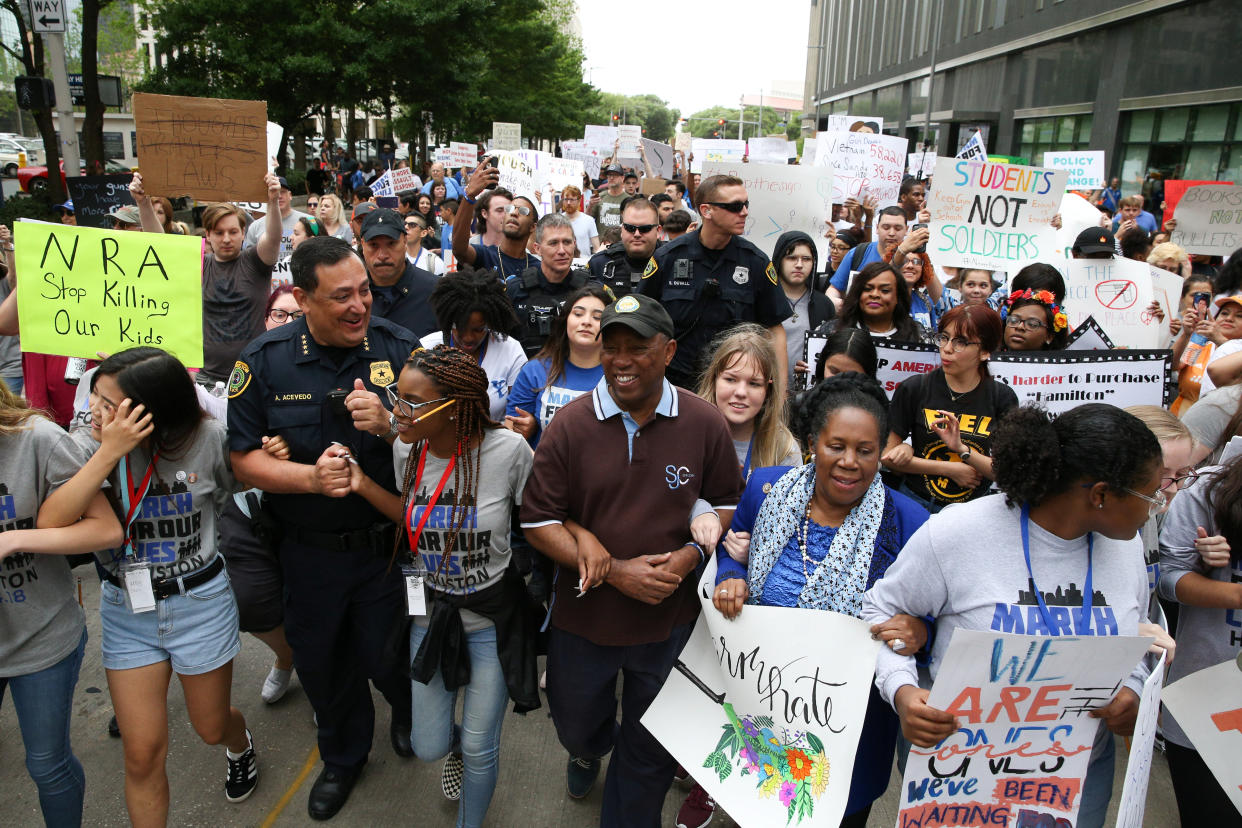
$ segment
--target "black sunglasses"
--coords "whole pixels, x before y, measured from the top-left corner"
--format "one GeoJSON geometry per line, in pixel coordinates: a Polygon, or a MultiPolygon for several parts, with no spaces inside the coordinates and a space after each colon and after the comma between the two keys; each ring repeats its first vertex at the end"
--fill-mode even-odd
{"type": "Polygon", "coordinates": [[[749,207],[749,200],[734,202],[706,202],[711,206],[715,206],[735,214],[739,214],[749,207]]]}
{"type": "Polygon", "coordinates": [[[626,223],[622,223],[622,228],[627,232],[634,234],[647,234],[659,226],[656,224],[649,224],[637,225],[626,223]]]}

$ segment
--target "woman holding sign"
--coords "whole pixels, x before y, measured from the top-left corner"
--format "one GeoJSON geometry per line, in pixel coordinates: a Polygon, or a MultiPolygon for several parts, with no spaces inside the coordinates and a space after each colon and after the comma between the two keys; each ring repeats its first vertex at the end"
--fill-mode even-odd
{"type": "MultiPolygon", "coordinates": [[[[813,454],[813,462],[798,467],[777,466],[754,471],[734,515],[730,537],[719,547],[717,584],[712,603],[728,618],[734,618],[746,604],[828,610],[858,617],[864,591],[882,580],[904,544],[927,519],[927,512],[911,499],[886,487],[879,476],[879,457],[888,428],[887,399],[878,382],[861,374],[845,373],[828,378],[798,398],[792,426],[813,454]],[[748,545],[737,536],[750,532],[748,545]]],[[[898,724],[873,687],[858,747],[843,826],[865,826],[873,801],[882,795],[889,779],[898,724]]],[[[898,616],[885,619],[875,632],[897,652],[913,654],[927,641],[927,627],[920,618],[898,616]]]]}
{"type": "MultiPolygon", "coordinates": [[[[933,681],[957,628],[1043,636],[1135,636],[1147,615],[1148,587],[1139,530],[1165,503],[1161,485],[1162,453],[1158,440],[1138,418],[1108,404],[1083,404],[1055,418],[1034,406],[1016,409],[1000,422],[992,445],[997,484],[1004,493],[968,502],[935,516],[910,539],[887,574],[864,596],[861,617],[875,624],[900,613],[935,618],[935,638],[930,665],[933,681]]],[[[1113,746],[1109,731],[1124,735],[1131,733],[1148,667],[1141,661],[1109,702],[1090,712],[1108,727],[1099,729],[1083,784],[1076,828],[1102,827],[1112,789],[1113,746]]],[[[919,747],[930,747],[957,732],[959,720],[955,713],[927,706],[928,690],[919,688],[914,659],[882,650],[877,665],[876,686],[899,714],[905,736],[919,747]]]]}

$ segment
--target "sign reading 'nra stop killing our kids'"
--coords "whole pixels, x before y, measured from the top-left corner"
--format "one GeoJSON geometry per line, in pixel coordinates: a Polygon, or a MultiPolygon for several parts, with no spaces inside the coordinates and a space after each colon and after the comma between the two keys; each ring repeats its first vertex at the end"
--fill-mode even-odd
{"type": "Polygon", "coordinates": [[[201,238],[193,236],[115,231],[20,220],[14,228],[17,268],[26,275],[17,299],[22,346],[25,351],[94,359],[99,352],[112,354],[136,346],[154,346],[173,353],[188,367],[202,367],[201,238]]]}

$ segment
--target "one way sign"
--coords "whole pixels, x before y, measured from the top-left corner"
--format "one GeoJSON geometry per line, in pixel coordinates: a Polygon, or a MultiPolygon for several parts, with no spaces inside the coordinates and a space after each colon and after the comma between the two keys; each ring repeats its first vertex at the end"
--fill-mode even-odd
{"type": "Polygon", "coordinates": [[[64,33],[66,29],[66,0],[29,0],[30,12],[29,18],[32,30],[36,33],[64,33]]]}

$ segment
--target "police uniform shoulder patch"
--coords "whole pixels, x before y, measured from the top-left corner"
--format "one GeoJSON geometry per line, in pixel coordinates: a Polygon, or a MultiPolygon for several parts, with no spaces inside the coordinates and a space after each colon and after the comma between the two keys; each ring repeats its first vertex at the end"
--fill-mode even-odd
{"type": "Polygon", "coordinates": [[[769,262],[765,270],[765,274],[774,286],[778,284],[777,276],[775,268],[773,264],[769,262]]]}
{"type": "Polygon", "coordinates": [[[252,378],[252,373],[250,367],[244,362],[239,360],[235,362],[235,367],[230,375],[227,387],[228,397],[230,399],[236,398],[244,392],[252,378]]]}
{"type": "Polygon", "coordinates": [[[641,306],[639,300],[632,295],[626,295],[616,302],[615,309],[617,313],[631,313],[639,310],[641,306]]]}
{"type": "Polygon", "coordinates": [[[385,360],[372,362],[370,366],[370,384],[380,387],[385,387],[392,384],[396,380],[393,370],[389,361],[385,360]]]}
{"type": "Polygon", "coordinates": [[[642,276],[644,280],[655,274],[659,268],[653,256],[649,261],[644,270],[642,276]]]}

